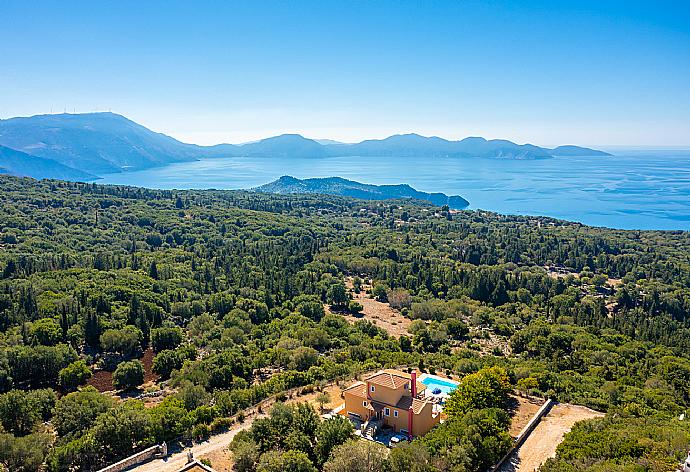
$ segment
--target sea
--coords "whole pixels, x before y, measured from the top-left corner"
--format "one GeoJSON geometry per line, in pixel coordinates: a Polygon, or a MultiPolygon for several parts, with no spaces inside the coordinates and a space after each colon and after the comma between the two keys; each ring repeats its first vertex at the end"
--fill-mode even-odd
{"type": "Polygon", "coordinates": [[[690,151],[617,150],[612,157],[561,157],[533,160],[515,160],[480,158],[342,157],[318,158],[256,157],[209,158],[143,170],[104,175],[100,183],[129,185],[162,189],[250,189],[286,175],[301,178],[337,176],[368,184],[395,184],[406,183],[421,191],[460,195],[470,202],[470,209],[480,209],[506,214],[545,216],[584,223],[588,225],[624,229],[690,230],[690,151]]]}

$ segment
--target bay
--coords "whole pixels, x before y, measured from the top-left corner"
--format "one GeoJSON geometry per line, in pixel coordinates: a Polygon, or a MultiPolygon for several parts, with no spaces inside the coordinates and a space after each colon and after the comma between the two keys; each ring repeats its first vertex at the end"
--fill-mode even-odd
{"type": "Polygon", "coordinates": [[[460,195],[470,201],[470,209],[483,209],[501,213],[546,216],[592,225],[626,229],[690,230],[690,151],[618,151],[614,157],[561,157],[539,160],[514,160],[471,158],[351,157],[311,158],[255,157],[212,158],[137,171],[104,175],[100,183],[130,185],[162,189],[246,189],[258,186],[285,175],[301,178],[337,176],[369,184],[391,184],[406,183],[421,191],[460,195]]]}

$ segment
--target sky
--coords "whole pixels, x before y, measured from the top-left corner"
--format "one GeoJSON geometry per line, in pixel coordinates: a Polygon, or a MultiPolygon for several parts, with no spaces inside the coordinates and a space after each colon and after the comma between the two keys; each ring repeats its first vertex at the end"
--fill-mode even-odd
{"type": "Polygon", "coordinates": [[[0,0],[0,118],[59,112],[112,111],[184,141],[201,144],[238,143],[284,133],[299,133],[312,138],[329,138],[349,142],[409,132],[455,139],[471,136],[512,139],[518,143],[690,147],[690,1],[564,1],[560,0],[536,1],[284,1],[210,2],[140,1],[0,0]]]}

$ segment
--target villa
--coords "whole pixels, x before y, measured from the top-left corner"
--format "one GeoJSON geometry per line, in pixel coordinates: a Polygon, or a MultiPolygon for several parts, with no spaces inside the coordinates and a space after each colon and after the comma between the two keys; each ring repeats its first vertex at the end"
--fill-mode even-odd
{"type": "Polygon", "coordinates": [[[423,395],[427,387],[423,383],[418,381],[416,371],[410,374],[396,370],[382,370],[351,386],[343,392],[345,404],[339,414],[349,417],[355,423],[362,424],[361,431],[367,437],[373,437],[378,429],[385,426],[392,428],[394,432],[405,434],[408,438],[424,435],[440,422],[440,416],[441,408],[435,397],[423,395]]]}

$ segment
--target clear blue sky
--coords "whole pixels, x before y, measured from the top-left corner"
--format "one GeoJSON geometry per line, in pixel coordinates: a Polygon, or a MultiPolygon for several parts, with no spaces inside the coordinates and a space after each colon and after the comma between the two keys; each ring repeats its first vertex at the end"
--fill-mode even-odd
{"type": "Polygon", "coordinates": [[[370,2],[288,1],[268,2],[78,1],[0,0],[0,118],[70,110],[80,112],[112,109],[158,131],[196,143],[239,142],[286,132],[350,141],[411,131],[450,138],[479,135],[545,145],[571,143],[590,145],[690,145],[690,1],[424,1],[370,2]]]}

